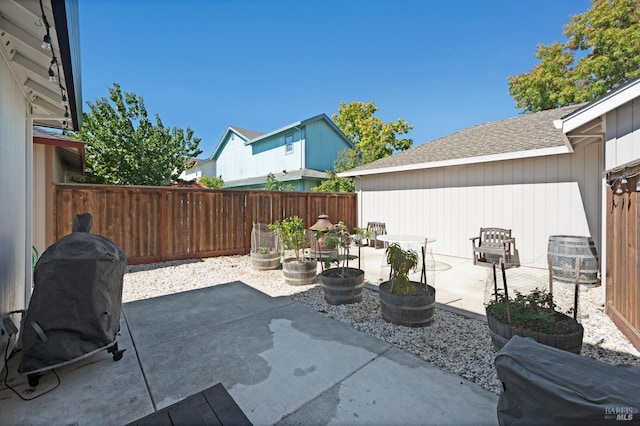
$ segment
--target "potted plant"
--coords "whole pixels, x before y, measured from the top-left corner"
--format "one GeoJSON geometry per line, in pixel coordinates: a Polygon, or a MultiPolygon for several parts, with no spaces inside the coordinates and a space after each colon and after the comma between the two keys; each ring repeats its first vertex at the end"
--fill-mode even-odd
{"type": "Polygon", "coordinates": [[[403,250],[399,244],[393,243],[385,251],[387,261],[391,269],[390,279],[380,284],[379,293],[382,317],[386,320],[395,324],[413,327],[419,327],[428,325],[432,322],[435,304],[435,288],[426,283],[411,281],[408,276],[410,271],[416,269],[419,257],[415,250],[403,250]]]}
{"type": "Polygon", "coordinates": [[[489,302],[486,307],[486,315],[493,345],[497,351],[514,335],[533,338],[536,342],[579,354],[582,346],[584,328],[576,319],[557,311],[551,292],[536,288],[525,295],[516,290],[514,298],[509,298],[507,291],[494,291],[494,299],[489,302]]]}
{"type": "MultiPolygon", "coordinates": [[[[285,279],[285,283],[294,286],[314,284],[316,281],[317,263],[315,259],[309,260],[305,259],[302,254],[304,249],[308,244],[306,231],[302,219],[297,216],[293,216],[277,221],[268,225],[269,229],[273,231],[279,238],[284,250],[293,250],[295,257],[291,258],[284,258],[282,263],[283,273],[285,279]]],[[[284,257],[284,251],[280,254],[284,257]]]]}
{"type": "Polygon", "coordinates": [[[271,230],[269,229],[267,224],[261,223],[254,223],[251,236],[251,253],[250,251],[252,269],[257,270],[268,270],[279,269],[281,262],[281,249],[278,236],[271,230]]]}
{"type": "MultiPolygon", "coordinates": [[[[322,265],[322,270],[319,277],[325,300],[332,305],[356,303],[362,301],[362,290],[364,287],[364,270],[357,268],[352,268],[348,266],[351,259],[350,250],[352,240],[357,244],[361,244],[362,240],[368,232],[358,227],[354,227],[355,235],[351,236],[343,222],[339,222],[329,230],[323,232],[324,244],[331,250],[336,250],[337,254],[337,258],[333,259],[326,259],[322,265]],[[331,269],[331,264],[337,265],[331,269]]],[[[317,238],[320,231],[316,231],[317,238]]]]}

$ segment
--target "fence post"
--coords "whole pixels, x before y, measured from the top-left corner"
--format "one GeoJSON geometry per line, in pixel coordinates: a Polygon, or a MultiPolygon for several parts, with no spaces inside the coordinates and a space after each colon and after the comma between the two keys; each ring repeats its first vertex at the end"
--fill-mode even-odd
{"type": "Polygon", "coordinates": [[[250,192],[244,190],[244,203],[245,207],[244,218],[244,253],[246,254],[250,253],[251,247],[251,233],[253,226],[253,198],[250,192]]]}
{"type": "Polygon", "coordinates": [[[167,248],[168,240],[168,218],[167,220],[168,190],[160,188],[161,198],[161,244],[160,253],[161,261],[167,261],[168,246],[167,248]]]}

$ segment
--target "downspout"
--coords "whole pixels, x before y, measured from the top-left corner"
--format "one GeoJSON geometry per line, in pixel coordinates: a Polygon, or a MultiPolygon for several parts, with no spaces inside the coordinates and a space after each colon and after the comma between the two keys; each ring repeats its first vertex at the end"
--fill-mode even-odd
{"type": "MultiPolygon", "coordinates": [[[[305,168],[305,141],[303,141],[303,132],[302,128],[295,126],[293,127],[298,130],[300,134],[300,150],[301,156],[300,169],[302,172],[305,168]]],[[[304,177],[304,173],[301,173],[300,180],[300,184],[301,190],[304,190],[305,183],[303,182],[305,181],[304,177]]]]}
{"type": "Polygon", "coordinates": [[[363,187],[362,189],[363,182],[360,175],[354,176],[355,182],[355,188],[357,196],[357,200],[358,212],[357,214],[358,218],[358,223],[360,228],[364,228],[363,223],[363,214],[362,209],[363,201],[362,203],[363,191],[363,187]]]}
{"type": "Polygon", "coordinates": [[[32,290],[33,272],[31,258],[32,260],[33,234],[33,198],[34,194],[33,183],[33,119],[30,111],[28,111],[25,123],[26,144],[25,149],[26,163],[25,190],[26,188],[25,207],[25,266],[24,299],[24,309],[28,308],[31,296],[32,290]]]}

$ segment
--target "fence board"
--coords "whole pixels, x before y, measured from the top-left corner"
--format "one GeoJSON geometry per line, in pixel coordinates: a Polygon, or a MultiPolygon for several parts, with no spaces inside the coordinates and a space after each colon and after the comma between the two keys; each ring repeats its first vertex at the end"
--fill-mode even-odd
{"type": "Polygon", "coordinates": [[[251,232],[253,223],[270,223],[294,215],[301,217],[307,228],[312,225],[320,214],[328,214],[332,222],[336,223],[341,220],[351,231],[357,224],[357,194],[304,193],[296,192],[263,191],[213,190],[193,188],[123,186],[69,184],[56,184],[54,188],[55,206],[53,214],[55,240],[71,233],[73,214],[87,212],[92,214],[94,221],[93,233],[104,236],[119,245],[124,251],[130,264],[149,263],[161,261],[249,253],[251,248],[251,232]]]}

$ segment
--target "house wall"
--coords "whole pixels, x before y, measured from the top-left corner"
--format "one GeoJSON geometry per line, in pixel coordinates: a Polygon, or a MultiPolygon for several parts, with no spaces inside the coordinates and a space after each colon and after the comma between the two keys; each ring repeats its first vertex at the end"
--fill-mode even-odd
{"type": "Polygon", "coordinates": [[[472,254],[469,238],[478,235],[480,227],[500,227],[512,229],[522,265],[546,268],[549,235],[580,235],[592,237],[599,253],[601,246],[600,218],[602,162],[602,144],[592,144],[568,154],[482,163],[364,176],[356,179],[356,190],[359,195],[359,222],[362,227],[369,221],[385,222],[388,234],[418,234],[437,238],[433,246],[434,253],[470,258],[472,254]]]}
{"type": "Polygon", "coordinates": [[[291,131],[279,133],[249,145],[244,145],[244,140],[237,136],[232,139],[230,135],[224,140],[225,145],[216,160],[216,176],[221,175],[225,182],[259,176],[264,176],[271,172],[276,173],[286,170],[297,170],[303,167],[301,155],[304,144],[304,132],[293,128],[291,131]],[[285,136],[293,134],[293,152],[285,153],[285,136]]]}
{"type": "Polygon", "coordinates": [[[54,242],[53,215],[53,183],[67,183],[72,182],[74,176],[80,179],[81,175],[69,170],[58,154],[56,145],[33,144],[33,208],[32,224],[33,228],[33,244],[39,255],[54,242]]]}
{"type": "Polygon", "coordinates": [[[605,170],[620,166],[640,158],[640,97],[608,113],[606,117],[606,141],[605,170]]]}
{"type": "MultiPolygon", "coordinates": [[[[0,317],[4,317],[7,312],[25,308],[25,285],[31,278],[26,276],[31,264],[27,256],[26,241],[31,239],[31,230],[27,227],[28,209],[27,195],[29,192],[27,186],[31,184],[31,177],[26,175],[30,169],[30,148],[26,143],[28,137],[26,120],[27,114],[27,102],[2,56],[0,55],[0,180],[0,252],[0,317]]],[[[0,351],[4,353],[7,335],[0,337],[0,351]]],[[[0,361],[0,366],[4,366],[4,357],[0,361]]]]}
{"type": "Polygon", "coordinates": [[[200,161],[195,167],[183,171],[179,177],[181,179],[189,181],[196,179],[199,179],[204,176],[213,177],[217,177],[216,170],[216,161],[211,159],[200,161]]]}
{"type": "Polygon", "coordinates": [[[33,159],[34,163],[33,172],[33,245],[40,255],[47,246],[46,235],[47,215],[48,211],[47,202],[47,190],[49,190],[52,182],[50,177],[51,167],[47,167],[47,161],[48,153],[54,150],[54,147],[41,144],[33,144],[33,159]]]}
{"type": "Polygon", "coordinates": [[[335,161],[338,157],[338,152],[346,148],[349,148],[345,142],[336,131],[323,120],[317,120],[306,125],[307,144],[306,149],[306,168],[315,170],[324,171],[333,169],[335,161]]]}

